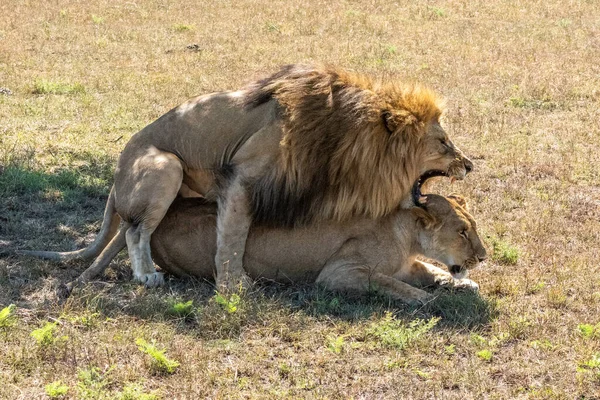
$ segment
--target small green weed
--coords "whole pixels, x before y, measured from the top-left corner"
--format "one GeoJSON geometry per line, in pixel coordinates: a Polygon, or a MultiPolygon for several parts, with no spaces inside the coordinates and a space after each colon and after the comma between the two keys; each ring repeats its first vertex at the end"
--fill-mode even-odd
{"type": "Polygon", "coordinates": [[[595,353],[591,359],[579,363],[576,369],[578,373],[587,374],[591,374],[596,381],[600,382],[600,353],[595,353]]]}
{"type": "Polygon", "coordinates": [[[217,292],[214,297],[214,301],[218,304],[222,306],[228,313],[234,313],[238,310],[239,305],[240,307],[241,299],[238,294],[234,293],[227,298],[222,293],[217,292]]]}
{"type": "Polygon", "coordinates": [[[266,22],[268,23],[265,23],[265,28],[268,32],[272,32],[281,33],[281,29],[279,25],[275,23],[270,22],[266,22]]]}
{"type": "Polygon", "coordinates": [[[178,302],[173,304],[168,311],[169,314],[179,318],[188,319],[193,316],[194,312],[193,300],[185,302],[178,302]]]}
{"type": "Polygon", "coordinates": [[[368,334],[378,339],[384,346],[398,349],[402,349],[406,347],[412,342],[433,328],[440,319],[434,317],[427,321],[417,319],[407,324],[401,321],[395,319],[391,312],[386,312],[382,320],[372,323],[367,330],[368,334]]]}
{"type": "Polygon", "coordinates": [[[156,371],[160,373],[165,373],[170,374],[174,373],[179,366],[180,366],[179,362],[170,359],[165,356],[165,350],[158,350],[155,345],[149,343],[142,338],[138,338],[135,342],[138,346],[139,350],[149,355],[152,361],[152,368],[156,371]]]}
{"type": "Polygon", "coordinates": [[[510,336],[515,339],[522,339],[526,337],[532,324],[526,317],[521,316],[513,318],[509,321],[508,328],[510,336]]]}
{"type": "Polygon", "coordinates": [[[553,344],[549,341],[544,339],[545,340],[535,340],[530,343],[530,346],[535,349],[548,350],[554,350],[557,346],[553,344]]]}
{"type": "Polygon", "coordinates": [[[442,18],[446,16],[447,14],[445,10],[443,8],[439,7],[428,7],[428,9],[432,18],[442,18]]]}
{"type": "Polygon", "coordinates": [[[74,94],[78,94],[85,93],[85,88],[82,84],[78,83],[73,83],[55,82],[42,79],[34,81],[34,86],[32,92],[34,94],[52,94],[59,95],[74,94]]]}
{"type": "Polygon", "coordinates": [[[550,305],[556,308],[564,308],[567,304],[567,295],[563,287],[559,286],[553,286],[548,290],[547,295],[547,299],[550,305]]]}
{"type": "Polygon", "coordinates": [[[66,395],[69,390],[69,387],[65,385],[60,381],[55,381],[45,386],[45,391],[48,396],[52,399],[58,399],[66,395]]]}
{"type": "Polygon", "coordinates": [[[38,345],[43,348],[48,347],[55,343],[57,339],[54,335],[57,326],[57,322],[48,322],[42,327],[31,332],[31,336],[36,339],[38,345]]]}
{"type": "Polygon", "coordinates": [[[488,362],[492,360],[493,356],[493,352],[487,349],[485,349],[476,353],[479,358],[483,360],[488,362]]]}
{"type": "Polygon", "coordinates": [[[91,18],[94,24],[98,25],[103,23],[104,22],[104,18],[94,14],[93,15],[92,13],[91,18]]]}
{"type": "Polygon", "coordinates": [[[531,295],[532,294],[536,294],[543,290],[547,285],[546,282],[542,281],[540,281],[532,286],[528,286],[526,289],[526,293],[531,295]]]}
{"type": "Polygon", "coordinates": [[[339,354],[343,351],[345,342],[343,335],[338,337],[328,337],[327,340],[327,349],[330,351],[335,354],[339,354]]]}
{"type": "Polygon", "coordinates": [[[518,261],[519,257],[519,253],[518,249],[507,242],[494,236],[491,240],[492,247],[493,245],[492,259],[497,262],[504,265],[516,265],[518,261]]]}
{"type": "Polygon", "coordinates": [[[118,400],[158,400],[159,396],[154,393],[144,393],[142,387],[137,384],[133,383],[125,386],[122,391],[118,397],[118,400]]]}
{"type": "Polygon", "coordinates": [[[82,315],[68,318],[72,324],[88,329],[97,326],[98,321],[99,313],[90,313],[88,312],[82,315]]]}
{"type": "Polygon", "coordinates": [[[413,370],[418,377],[424,380],[430,379],[431,377],[432,376],[428,373],[415,368],[413,370]]]}
{"type": "Polygon", "coordinates": [[[15,316],[16,306],[13,304],[10,305],[0,310],[0,329],[7,328],[15,325],[16,323],[16,314],[15,316]]]}
{"type": "Polygon", "coordinates": [[[470,337],[472,343],[478,346],[482,346],[487,345],[488,341],[486,338],[478,334],[474,333],[472,333],[470,337]]]}
{"type": "Polygon", "coordinates": [[[291,367],[289,364],[285,363],[280,363],[279,366],[279,376],[282,378],[287,378],[290,374],[292,371],[291,367]]]}
{"type": "Polygon", "coordinates": [[[562,19],[558,21],[558,25],[562,27],[563,28],[565,28],[571,25],[572,24],[572,20],[568,19],[562,19]]]}
{"type": "Polygon", "coordinates": [[[180,33],[183,32],[192,31],[196,28],[195,27],[194,25],[180,24],[174,24],[172,27],[173,31],[180,33]]]}
{"type": "Polygon", "coordinates": [[[585,338],[599,337],[600,335],[600,323],[599,323],[595,325],[587,324],[579,324],[577,328],[578,331],[581,336],[585,338]]]}
{"type": "Polygon", "coordinates": [[[107,392],[106,389],[110,382],[107,377],[114,367],[111,367],[106,373],[102,374],[100,370],[96,367],[92,367],[87,369],[82,369],[78,371],[78,380],[77,384],[78,394],[78,398],[83,399],[101,399],[110,398],[110,396],[107,392]]]}

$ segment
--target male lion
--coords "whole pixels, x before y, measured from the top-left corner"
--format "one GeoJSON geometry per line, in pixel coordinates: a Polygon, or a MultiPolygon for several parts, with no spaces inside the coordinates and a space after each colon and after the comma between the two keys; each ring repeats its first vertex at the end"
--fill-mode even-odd
{"type": "Polygon", "coordinates": [[[245,280],[242,264],[248,230],[252,222],[270,226],[301,226],[318,221],[346,221],[359,217],[376,219],[394,212],[418,176],[428,170],[437,170],[461,180],[472,168],[472,163],[451,142],[439,122],[441,111],[438,98],[433,92],[420,86],[378,81],[333,67],[289,65],[267,78],[256,82],[239,91],[215,93],[197,97],[172,110],[133,136],[120,155],[115,172],[115,181],[108,199],[101,229],[94,243],[86,249],[65,253],[28,252],[34,255],[56,259],[96,258],[111,241],[125,236],[135,278],[150,287],[163,283],[163,275],[154,269],[149,240],[178,193],[195,193],[209,200],[218,202],[216,263],[217,285],[229,286],[245,280]]]}

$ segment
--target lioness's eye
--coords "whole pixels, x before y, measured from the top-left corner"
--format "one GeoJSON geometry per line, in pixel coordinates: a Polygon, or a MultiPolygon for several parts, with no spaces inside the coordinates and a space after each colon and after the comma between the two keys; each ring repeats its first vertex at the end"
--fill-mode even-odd
{"type": "Polygon", "coordinates": [[[461,236],[466,239],[468,238],[467,231],[465,228],[464,230],[463,230],[459,232],[460,236],[461,236]]]}

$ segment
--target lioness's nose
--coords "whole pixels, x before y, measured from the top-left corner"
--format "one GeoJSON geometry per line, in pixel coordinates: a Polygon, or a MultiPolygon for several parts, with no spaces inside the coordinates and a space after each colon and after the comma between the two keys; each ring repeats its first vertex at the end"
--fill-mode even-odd
{"type": "Polygon", "coordinates": [[[483,255],[485,256],[477,256],[478,262],[482,262],[486,260],[487,259],[487,255],[483,255]]]}
{"type": "Polygon", "coordinates": [[[465,168],[467,173],[471,172],[473,169],[473,164],[469,159],[465,159],[465,168]]]}

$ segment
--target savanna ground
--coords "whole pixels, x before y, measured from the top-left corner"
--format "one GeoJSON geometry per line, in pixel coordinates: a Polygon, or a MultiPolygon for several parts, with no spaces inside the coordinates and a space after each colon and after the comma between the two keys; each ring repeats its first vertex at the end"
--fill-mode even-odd
{"type": "Polygon", "coordinates": [[[600,176],[597,162],[600,157],[600,22],[597,1],[349,1],[259,2],[250,0],[194,2],[174,1],[40,1],[2,0],[0,7],[0,307],[0,395],[5,399],[64,398],[459,398],[600,399],[600,176]],[[313,288],[259,285],[237,298],[217,298],[210,283],[170,279],[164,288],[149,291],[131,282],[127,255],[121,254],[104,277],[60,304],[54,293],[59,283],[71,280],[89,264],[78,261],[64,265],[14,255],[16,249],[72,250],[88,244],[98,230],[117,155],[132,134],[187,98],[197,94],[235,88],[282,65],[302,61],[329,62],[369,73],[425,82],[447,97],[446,126],[455,143],[474,160],[476,168],[464,183],[437,183],[439,193],[459,192],[467,196],[492,258],[470,276],[481,285],[480,295],[441,292],[434,303],[416,309],[375,296],[354,300],[313,288]],[[153,351],[141,339],[165,352],[166,360],[153,351]]]}

